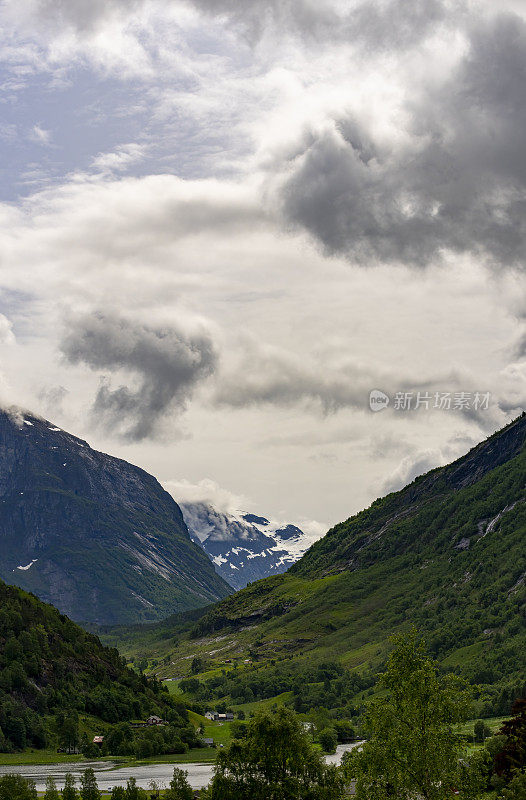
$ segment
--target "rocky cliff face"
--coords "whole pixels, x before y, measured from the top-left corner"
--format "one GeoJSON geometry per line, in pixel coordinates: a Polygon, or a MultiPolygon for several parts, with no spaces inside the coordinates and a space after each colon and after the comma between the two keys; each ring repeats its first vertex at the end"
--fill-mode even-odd
{"type": "Polygon", "coordinates": [[[203,551],[191,541],[180,508],[153,476],[126,462],[94,450],[85,442],[44,420],[28,414],[9,414],[2,411],[0,415],[0,577],[8,583],[27,589],[78,621],[104,624],[156,620],[178,611],[207,604],[228,594],[230,589],[216,573],[203,551]]]}
{"type": "Polygon", "coordinates": [[[218,511],[204,503],[182,503],[181,506],[191,537],[202,546],[214,563],[217,573],[236,589],[241,589],[249,583],[271,575],[283,573],[302,556],[314,540],[294,525],[273,522],[264,517],[251,514],[228,514],[218,511]]]}

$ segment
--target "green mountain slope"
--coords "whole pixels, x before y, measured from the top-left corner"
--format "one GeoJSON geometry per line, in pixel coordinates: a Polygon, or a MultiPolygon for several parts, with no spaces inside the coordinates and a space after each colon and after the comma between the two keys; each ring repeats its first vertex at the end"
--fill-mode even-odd
{"type": "Polygon", "coordinates": [[[208,604],[229,594],[232,590],[215,572],[212,564],[201,548],[191,541],[180,508],[152,475],[124,461],[94,450],[86,443],[40,418],[27,414],[10,414],[0,411],[0,578],[34,593],[77,621],[110,624],[161,619],[171,613],[208,604]]]}
{"type": "Polygon", "coordinates": [[[526,673],[525,598],[526,556],[526,415],[521,417],[451,465],[431,471],[403,489],[373,503],[371,507],[332,529],[287,574],[260,581],[208,609],[197,622],[173,624],[169,621],[131,639],[133,649],[161,661],[169,655],[170,666],[157,667],[163,674],[182,674],[187,668],[189,653],[207,656],[209,667],[249,658],[253,663],[246,670],[269,669],[272,661],[290,665],[290,673],[322,660],[332,660],[363,675],[380,666],[387,651],[389,634],[413,622],[423,631],[433,652],[447,668],[459,669],[471,682],[483,685],[481,695],[492,708],[507,711],[509,698],[522,687],[526,673]],[[175,650],[168,637],[175,636],[178,643],[175,650]]]}
{"type": "Polygon", "coordinates": [[[118,651],[103,647],[96,637],[84,631],[57,610],[18,588],[7,586],[0,580],[0,752],[21,749],[27,746],[41,748],[52,743],[53,719],[60,712],[84,714],[108,724],[145,717],[154,713],[165,717],[175,707],[157,682],[152,682],[126,668],[118,651]]]}

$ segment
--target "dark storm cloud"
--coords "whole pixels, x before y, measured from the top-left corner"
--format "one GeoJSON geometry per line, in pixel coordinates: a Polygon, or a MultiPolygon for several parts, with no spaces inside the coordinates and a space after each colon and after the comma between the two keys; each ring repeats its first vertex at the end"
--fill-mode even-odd
{"type": "Polygon", "coordinates": [[[94,370],[121,371],[132,374],[139,383],[133,386],[123,385],[113,389],[108,377],[103,378],[93,405],[95,420],[109,429],[116,430],[131,440],[141,440],[155,435],[158,424],[170,413],[183,411],[198,383],[211,374],[215,369],[217,358],[211,339],[207,334],[189,335],[175,328],[154,328],[135,323],[114,315],[94,314],[71,319],[60,347],[66,359],[71,364],[85,364],[94,370]]]}
{"type": "Polygon", "coordinates": [[[288,222],[307,228],[330,254],[343,254],[356,263],[401,262],[423,266],[446,250],[476,253],[498,264],[522,265],[526,254],[526,24],[515,15],[503,15],[471,31],[469,51],[449,82],[438,90],[431,88],[410,101],[412,144],[380,148],[356,120],[349,118],[338,119],[335,129],[319,135],[296,160],[296,167],[283,190],[283,206],[288,222]]]}
{"type": "Polygon", "coordinates": [[[256,39],[270,25],[279,30],[320,39],[364,44],[374,48],[401,48],[410,46],[436,29],[437,25],[445,21],[451,22],[466,4],[460,0],[365,0],[356,0],[345,13],[331,8],[330,4],[312,0],[242,0],[192,0],[193,5],[210,14],[226,16],[232,21],[245,27],[251,36],[256,39]]]}

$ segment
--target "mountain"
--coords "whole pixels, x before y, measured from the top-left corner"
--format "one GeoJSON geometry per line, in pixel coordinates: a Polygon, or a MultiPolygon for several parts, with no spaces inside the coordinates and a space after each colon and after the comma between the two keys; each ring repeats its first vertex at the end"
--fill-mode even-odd
{"type": "Polygon", "coordinates": [[[217,511],[206,503],[180,503],[181,507],[191,538],[202,547],[213,562],[217,573],[235,589],[242,589],[249,583],[271,575],[284,572],[303,555],[312,542],[312,538],[294,525],[269,521],[267,518],[248,513],[236,515],[217,511]]]}
{"type": "Polygon", "coordinates": [[[190,538],[180,508],[154,477],[127,462],[94,450],[84,441],[33,415],[0,411],[0,578],[34,593],[77,621],[104,624],[157,620],[175,612],[208,604],[229,594],[231,589],[215,572],[208,558],[190,538]]]}
{"type": "MultiPolygon", "coordinates": [[[[401,490],[376,501],[367,509],[337,525],[285,573],[257,582],[206,610],[197,621],[163,623],[146,638],[132,642],[134,650],[168,658],[174,674],[185,674],[189,653],[206,659],[207,668],[248,660],[246,683],[252,678],[246,697],[260,698],[301,687],[298,697],[308,698],[308,685],[296,676],[329,660],[357,675],[349,685],[357,692],[371,685],[375,672],[381,667],[389,647],[389,635],[413,623],[422,631],[432,652],[446,668],[460,672],[478,687],[479,704],[487,712],[506,713],[513,696],[526,690],[526,633],[524,621],[526,606],[526,418],[524,414],[453,463],[423,475],[401,490]],[[168,636],[178,642],[175,649],[168,636]]],[[[225,676],[225,686],[217,678],[212,691],[227,696],[234,690],[225,676]]],[[[332,708],[334,695],[317,687],[323,696],[316,704],[332,708]]],[[[236,697],[245,678],[238,672],[236,697]]]]}
{"type": "Polygon", "coordinates": [[[148,681],[125,666],[117,651],[102,646],[96,637],[86,632],[51,606],[15,587],[0,583],[0,752],[8,752],[28,746],[40,748],[51,745],[56,734],[56,714],[88,714],[87,732],[92,724],[100,733],[100,722],[111,723],[146,717],[154,713],[164,717],[175,707],[159,684],[148,681]]]}

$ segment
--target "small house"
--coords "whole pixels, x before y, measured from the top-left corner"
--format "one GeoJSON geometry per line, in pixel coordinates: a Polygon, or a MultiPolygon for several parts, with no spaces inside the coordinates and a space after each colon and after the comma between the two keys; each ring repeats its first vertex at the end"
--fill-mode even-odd
{"type": "Polygon", "coordinates": [[[145,722],[149,725],[163,725],[164,721],[159,717],[155,715],[151,715],[145,722]]]}
{"type": "Polygon", "coordinates": [[[93,737],[92,743],[100,746],[102,745],[104,740],[104,736],[102,735],[97,735],[93,737]]]}
{"type": "Polygon", "coordinates": [[[208,738],[208,737],[203,739],[203,743],[208,747],[213,747],[214,745],[214,739],[212,738],[208,738]]]}

